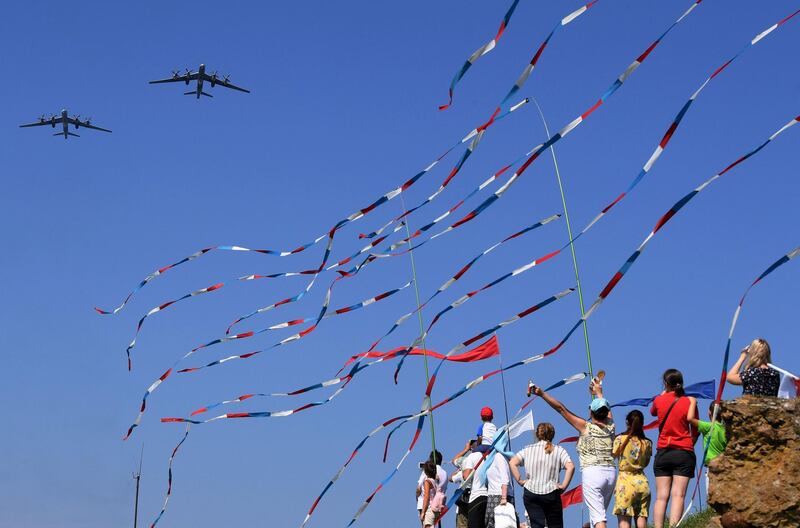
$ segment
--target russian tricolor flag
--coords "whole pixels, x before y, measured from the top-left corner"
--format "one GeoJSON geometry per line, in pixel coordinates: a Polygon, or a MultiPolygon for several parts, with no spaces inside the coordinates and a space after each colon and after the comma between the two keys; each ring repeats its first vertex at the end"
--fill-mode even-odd
{"type": "Polygon", "coordinates": [[[781,376],[781,381],[778,393],[778,397],[782,398],[791,399],[797,398],[800,394],[800,377],[776,366],[769,363],[769,367],[779,372],[781,376]]]}

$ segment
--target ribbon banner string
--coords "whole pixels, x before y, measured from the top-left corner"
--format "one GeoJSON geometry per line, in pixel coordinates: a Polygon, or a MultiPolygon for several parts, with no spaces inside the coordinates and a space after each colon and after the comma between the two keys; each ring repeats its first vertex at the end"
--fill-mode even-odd
{"type": "MultiPolygon", "coordinates": [[[[660,156],[692,103],[710,81],[718,75],[739,56],[766,36],[799,13],[799,9],[761,33],[751,40],[750,44],[727,61],[712,74],[690,98],[688,102],[684,105],[676,118],[665,134],[656,150],[626,191],[617,197],[612,203],[607,206],[576,236],[559,249],[541,258],[551,258],[560,253],[586,232],[628,194],[640,182],[660,156]]],[[[471,213],[455,224],[432,238],[443,234],[464,223],[471,220],[502,195],[526,167],[523,165],[502,188],[471,213]]],[[[534,153],[528,161],[532,160],[547,147],[548,143],[552,148],[553,139],[560,135],[556,134],[544,144],[536,148],[534,153]]],[[[651,46],[637,61],[641,62],[655,46],[651,46]]],[[[455,304],[467,299],[463,298],[453,303],[455,304]]],[[[453,308],[448,307],[438,315],[453,308]]],[[[402,368],[402,359],[397,369],[402,368]]],[[[654,43],[657,44],[664,35],[654,43]]],[[[631,67],[626,72],[632,72],[631,67]]],[[[623,75],[619,78],[624,81],[623,75]]],[[[504,280],[504,277],[498,280],[504,280]]]]}
{"type": "Polygon", "coordinates": [[[740,56],[753,47],[765,37],[800,13],[799,9],[760,33],[738,52],[716,69],[700,86],[683,105],[664,134],[653,152],[641,169],[625,190],[621,193],[598,214],[586,226],[575,238],[579,237],[589,229],[615,206],[634,190],[637,185],[643,180],[663,153],[691,106],[711,81],[719,75],[740,56]]]}
{"type": "Polygon", "coordinates": [[[695,0],[689,8],[677,19],[643,52],[619,75],[593,105],[566,125],[543,143],[538,145],[531,150],[523,163],[501,187],[466,215],[442,231],[432,236],[431,240],[437,238],[473,220],[504,195],[508,190],[524,173],[533,162],[546,150],[575,129],[612,96],[639,67],[670,32],[692,12],[702,0],[695,0]]]}
{"type": "MultiPolygon", "coordinates": [[[[726,383],[730,351],[733,335],[746,298],[754,286],[778,268],[787,263],[800,254],[800,247],[797,247],[774,262],[751,283],[747,288],[741,298],[734,313],[726,343],[723,359],[723,364],[718,391],[714,400],[710,430],[713,430],[718,420],[718,415],[723,391],[726,383]]],[[[687,508],[685,509],[681,518],[676,526],[680,525],[686,517],[692,506],[695,498],[699,490],[699,482],[695,486],[687,508]]],[[[704,444],[703,461],[707,455],[710,445],[710,434],[704,444]]],[[[704,470],[704,466],[700,466],[697,477],[699,481],[704,470]]],[[[798,116],[795,121],[800,120],[800,116],[798,116]]]]}
{"type": "MultiPolygon", "coordinates": [[[[510,325],[534,313],[571,293],[574,289],[568,289],[553,295],[506,320],[492,327],[453,347],[447,354],[440,356],[442,362],[448,360],[456,353],[502,328],[510,325]]],[[[304,388],[281,394],[294,396],[322,388],[331,387],[340,384],[344,384],[342,388],[350,382],[357,373],[372,365],[397,357],[402,354],[404,358],[408,355],[408,351],[405,347],[402,351],[394,351],[389,355],[381,356],[376,360],[362,365],[360,360],[354,364],[347,376],[327,380],[304,388]]],[[[269,410],[263,413],[248,413],[254,416],[230,416],[230,418],[249,418],[270,417],[275,414],[269,410]]],[[[485,347],[497,347],[491,339],[473,351],[477,351],[481,355],[485,353],[485,347]]],[[[518,362],[505,368],[506,370],[517,367],[527,363],[518,362]]],[[[131,430],[141,421],[142,410],[131,430]]],[[[170,418],[166,421],[177,422],[185,421],[179,418],[174,419],[170,418]]],[[[431,387],[436,375],[435,371],[428,386],[431,387]]],[[[146,400],[150,390],[143,400],[143,407],[146,400]]],[[[221,416],[216,419],[228,418],[228,416],[221,416]]],[[[500,371],[495,371],[493,375],[500,371]]]]}
{"type": "Polygon", "coordinates": [[[184,295],[174,300],[165,302],[149,310],[145,315],[141,317],[137,325],[136,331],[133,339],[126,349],[128,371],[132,371],[132,366],[131,351],[134,347],[137,339],[145,321],[149,317],[157,313],[162,311],[170,306],[183,300],[217,290],[223,287],[225,283],[218,283],[211,286],[194,291],[184,295]]]}
{"type": "MultiPolygon", "coordinates": [[[[313,331],[323,319],[351,312],[370,305],[392,296],[408,287],[410,282],[401,287],[390,290],[355,304],[337,309],[328,314],[327,309],[330,299],[332,289],[336,282],[344,276],[340,276],[330,286],[321,310],[317,317],[313,318],[314,324],[280,341],[265,349],[217,360],[201,367],[186,368],[178,371],[180,373],[187,373],[218,365],[234,359],[245,359],[259,354],[267,350],[301,339],[313,331]]],[[[149,397],[173,372],[179,364],[199,350],[223,342],[247,338],[267,331],[286,328],[304,323],[311,318],[288,321],[263,329],[220,338],[200,346],[188,352],[178,359],[156,380],[147,388],[142,399],[137,417],[126,433],[124,439],[129,438],[135,428],[138,427],[146,410],[147,401],[149,397]]]]}
{"type": "MultiPolygon", "coordinates": [[[[478,136],[493,124],[525,105],[528,101],[524,100],[502,113],[495,112],[490,120],[474,129],[460,140],[446,150],[425,168],[396,188],[386,193],[367,206],[356,211],[340,220],[329,229],[327,233],[316,238],[311,242],[302,245],[290,251],[284,251],[268,249],[255,249],[237,245],[223,245],[207,247],[173,263],[158,269],[143,279],[123,300],[117,307],[107,310],[95,307],[95,311],[102,315],[113,315],[119,313],[131,300],[136,293],[152,281],[166,272],[211,252],[218,251],[251,252],[282,257],[291,256],[309,249],[327,238],[328,240],[321,262],[317,269],[303,272],[303,274],[316,274],[324,269],[330,255],[335,235],[341,228],[363,217],[406,191],[430,171],[452,151],[462,144],[478,136]]],[[[461,160],[459,167],[464,164],[461,160]]]]}
{"type": "MultiPolygon", "coordinates": [[[[530,62],[525,68],[490,117],[487,123],[491,123],[496,120],[495,116],[500,114],[502,108],[504,108],[508,102],[525,84],[535,68],[545,49],[555,33],[560,28],[572,22],[594,5],[599,0],[594,0],[572,12],[560,20],[538,48],[530,62]]],[[[440,194],[456,174],[452,172],[445,181],[436,192],[421,203],[416,206],[411,208],[377,231],[366,235],[360,235],[360,237],[374,237],[393,223],[398,221],[429,203],[440,194]]],[[[530,102],[526,97],[524,103],[530,102]]],[[[518,103],[512,110],[522,103],[518,103]]]]}
{"type": "Polygon", "coordinates": [[[506,12],[495,36],[488,42],[480,47],[468,58],[455,75],[452,80],[449,89],[449,103],[439,106],[439,110],[445,110],[452,105],[454,92],[456,86],[475,62],[481,57],[493,50],[506,29],[520,0],[514,0],[506,12]]]}
{"type": "MultiPolygon", "coordinates": [[[[332,380],[301,389],[283,393],[252,393],[243,395],[231,400],[227,400],[207,405],[193,411],[189,416],[195,416],[209,411],[220,406],[243,402],[252,398],[288,396],[295,396],[315,389],[322,388],[348,381],[360,370],[366,367],[366,363],[354,368],[344,377],[332,380]]],[[[453,356],[448,360],[455,362],[475,362],[497,356],[499,352],[497,337],[492,337],[484,343],[464,353],[453,356]]],[[[363,357],[378,358],[389,360],[397,356],[405,348],[401,347],[387,352],[366,352],[353,356],[353,360],[363,357]]],[[[415,348],[410,355],[415,356],[429,355],[429,357],[442,358],[443,354],[434,351],[415,348]]]]}
{"type": "Polygon", "coordinates": [[[180,447],[185,443],[190,431],[190,425],[187,424],[185,432],[181,439],[173,450],[169,458],[168,467],[168,484],[164,502],[162,508],[157,516],[151,524],[149,528],[154,528],[166,512],[172,492],[173,476],[173,462],[180,447]]]}
{"type": "MultiPolygon", "coordinates": [[[[650,233],[616,273],[612,277],[600,293],[597,298],[583,316],[575,323],[558,343],[542,354],[528,358],[528,362],[536,361],[547,357],[555,353],[562,348],[576,330],[597,310],[618,284],[649,243],[664,226],[670,220],[687,204],[698,194],[706,188],[713,182],[721,177],[735,167],[760,151],[779,135],[800,121],[800,116],[797,116],[774,133],[765,141],[726,167],[679,200],[659,219],[650,233]]],[[[429,398],[438,373],[444,363],[441,360],[435,369],[425,393],[425,397],[429,398]]]]}
{"type": "MultiPolygon", "coordinates": [[[[380,342],[383,339],[390,334],[405,321],[424,307],[433,299],[448,288],[457,281],[481,258],[503,244],[558,219],[560,215],[553,215],[522,229],[512,234],[485,250],[474,258],[459,270],[455,275],[450,278],[423,303],[415,310],[401,317],[384,336],[373,343],[368,352],[372,351],[380,342]]],[[[240,334],[232,335],[214,340],[193,350],[190,354],[193,353],[201,348],[228,341],[251,337],[257,333],[265,332],[273,327],[254,332],[247,332],[240,334]]],[[[180,372],[186,372],[193,371],[223,363],[231,360],[241,358],[238,356],[231,356],[204,366],[191,369],[185,369],[180,372]]],[[[397,289],[377,297],[379,300],[391,294],[395,293],[400,290],[397,289]]],[[[262,352],[262,351],[246,354],[246,359],[262,352]]],[[[430,326],[425,333],[419,340],[422,340],[430,330],[430,326]]],[[[517,273],[508,274],[509,277],[524,271],[515,270],[517,273]]],[[[297,323],[291,322],[297,324],[304,321],[299,319],[297,323]]],[[[416,345],[412,345],[407,351],[409,351],[416,345]]],[[[288,324],[281,322],[278,326],[288,324]]],[[[407,283],[403,288],[408,287],[407,283]]],[[[287,341],[284,339],[281,344],[287,341]]]]}
{"type": "Polygon", "coordinates": [[[400,317],[387,332],[371,345],[368,351],[372,350],[384,339],[393,332],[408,319],[430,303],[435,298],[449,288],[464,276],[479,260],[507,242],[514,240],[561,217],[557,213],[523,228],[508,236],[483,251],[474,257],[459,269],[455,274],[450,277],[422,303],[420,307],[400,317]]]}
{"type": "MultiPolygon", "coordinates": [[[[449,361],[460,351],[474,343],[496,332],[501,329],[511,325],[573,292],[573,287],[557,293],[538,303],[487,329],[482,331],[454,347],[441,358],[441,362],[449,361]]],[[[392,357],[381,357],[374,361],[362,365],[360,359],[351,370],[351,374],[343,378],[335,378],[314,384],[304,388],[293,391],[287,395],[296,395],[345,382],[349,382],[356,373],[369,367],[395,357],[406,357],[410,351],[408,346],[399,351],[393,351],[392,357]]],[[[432,383],[438,371],[438,366],[428,386],[432,388],[432,383]]]]}

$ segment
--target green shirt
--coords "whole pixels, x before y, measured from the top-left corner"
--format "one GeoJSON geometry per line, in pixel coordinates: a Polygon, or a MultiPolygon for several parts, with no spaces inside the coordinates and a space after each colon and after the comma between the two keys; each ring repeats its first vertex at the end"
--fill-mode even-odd
{"type": "Polygon", "coordinates": [[[699,420],[697,429],[704,435],[703,443],[704,449],[708,443],[708,450],[705,459],[705,465],[707,465],[724,451],[727,444],[725,429],[721,423],[715,423],[712,431],[711,427],[712,423],[699,420]]]}

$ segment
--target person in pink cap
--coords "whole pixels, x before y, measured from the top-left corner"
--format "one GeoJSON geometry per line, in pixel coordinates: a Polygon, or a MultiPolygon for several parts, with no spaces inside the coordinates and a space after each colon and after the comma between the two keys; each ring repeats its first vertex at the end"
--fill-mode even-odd
{"type": "Polygon", "coordinates": [[[493,410],[489,407],[483,407],[480,412],[481,421],[482,421],[477,431],[478,445],[491,445],[494,440],[496,430],[496,426],[492,423],[493,417],[493,410]]]}

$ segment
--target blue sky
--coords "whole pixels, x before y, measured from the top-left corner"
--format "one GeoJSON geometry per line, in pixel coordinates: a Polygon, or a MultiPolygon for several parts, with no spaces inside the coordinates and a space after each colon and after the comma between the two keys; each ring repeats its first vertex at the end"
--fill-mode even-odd
{"type": "MultiPolygon", "coordinates": [[[[142,426],[127,443],[119,440],[134,417],[143,391],[174,359],[196,345],[219,336],[234,317],[302,290],[304,279],[236,283],[237,275],[306,269],[317,264],[322,247],[289,258],[215,253],[159,277],[116,317],[100,318],[91,307],[115,305],[145,274],[207,245],[224,244],[290,249],[313,238],[415,173],[492,112],[552,26],[579,3],[522,1],[498,48],[479,61],[458,88],[454,108],[438,113],[452,75],[470,53],[493,35],[509,2],[437,2],[188,3],[148,4],[36,2],[8,5],[0,27],[4,56],[4,191],[1,199],[3,300],[0,306],[6,434],[0,436],[0,527],[125,525],[132,521],[133,472],[145,444],[140,523],[150,523],[164,500],[167,458],[183,429],[157,420],[244,393],[291,390],[330,377],[349,355],[364,350],[400,315],[415,307],[412,289],[357,313],[327,321],[306,339],[259,357],[170,381],[153,395],[142,426]],[[248,95],[216,88],[214,100],[183,97],[184,85],[147,86],[147,81],[202,62],[253,91],[248,95]],[[19,129],[17,125],[66,108],[113,130],[113,134],[82,132],[82,138],[54,139],[49,128],[19,129]],[[124,352],[139,317],[154,305],[223,279],[224,290],[187,301],[149,319],[134,351],[134,372],[125,371],[124,352]]],[[[606,393],[612,401],[657,394],[663,369],[680,367],[689,383],[717,377],[730,319],[743,289],[769,264],[797,245],[796,128],[708,189],[666,227],[589,323],[594,366],[608,371],[606,393]]],[[[366,371],[331,405],[286,418],[221,422],[195,427],[175,462],[174,493],[162,526],[299,525],[311,502],[364,434],[388,417],[418,410],[424,386],[422,360],[409,360],[396,387],[389,364],[366,371]]],[[[800,72],[789,66],[800,35],[795,19],[739,59],[702,94],[657,165],[640,187],[576,245],[589,303],[674,201],[769,136],[799,112],[800,72]]],[[[612,98],[556,148],[575,227],[583,226],[635,176],[686,99],[709,74],[760,32],[797,8],[795,2],[704,1],[612,98]]],[[[616,76],[688,7],[689,2],[604,1],[555,36],[521,95],[536,95],[555,130],[589,107],[616,76]]],[[[421,293],[425,297],[473,256],[515,230],[562,210],[551,160],[543,156],[504,198],[473,223],[416,252],[421,293]]],[[[443,320],[428,338],[429,348],[442,351],[574,282],[567,254],[484,293],[443,320]]],[[[770,340],[776,364],[797,372],[795,314],[800,271],[790,263],[752,291],[734,339],[735,350],[759,335],[770,340]]],[[[535,108],[531,105],[493,127],[445,194],[409,219],[414,228],[435,217],[495,170],[545,139],[535,108]]],[[[382,464],[383,436],[369,443],[319,507],[310,526],[343,526],[399,457],[410,439],[411,429],[396,434],[387,464],[382,464]]],[[[560,246],[567,237],[562,220],[527,235],[488,256],[433,306],[438,308],[513,268],[560,246]]],[[[571,296],[497,335],[505,364],[543,351],[556,343],[577,317],[577,296],[571,296]]],[[[481,405],[503,408],[500,379],[494,378],[436,413],[436,444],[449,458],[475,430],[481,405]]],[[[359,521],[363,525],[407,526],[414,521],[415,466],[429,448],[428,429],[417,450],[359,521]]],[[[511,410],[522,404],[528,378],[546,384],[586,369],[583,342],[578,334],[557,355],[505,376],[511,410]]],[[[335,289],[332,306],[352,304],[410,279],[409,259],[381,261],[335,289]]],[[[356,237],[402,211],[397,199],[338,234],[333,257],[344,257],[363,245],[356,237]]],[[[445,365],[433,396],[436,401],[498,364],[491,360],[477,365],[445,365]]],[[[252,320],[254,328],[316,314],[325,290],[318,286],[304,301],[252,320]]],[[[200,353],[192,365],[273,343],[277,334],[200,353]]],[[[417,203],[436,188],[456,158],[452,157],[408,192],[407,203],[417,203]]],[[[289,409],[321,395],[254,401],[228,410],[289,409]]],[[[575,383],[557,392],[577,412],[588,402],[584,386],[575,383]]],[[[411,321],[384,343],[386,348],[407,345],[418,328],[411,321]]],[[[559,439],[571,431],[542,404],[534,404],[535,418],[555,422],[559,439]]],[[[577,526],[581,511],[571,508],[566,520],[577,526]]]]}

